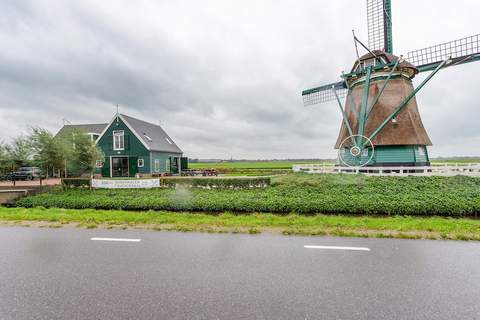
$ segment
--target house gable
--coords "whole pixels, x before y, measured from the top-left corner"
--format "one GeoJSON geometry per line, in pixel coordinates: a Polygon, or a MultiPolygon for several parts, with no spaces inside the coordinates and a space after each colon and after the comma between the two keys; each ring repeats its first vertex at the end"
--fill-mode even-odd
{"type": "Polygon", "coordinates": [[[120,118],[114,118],[101,134],[97,141],[97,145],[103,152],[105,156],[104,167],[105,171],[110,171],[110,166],[111,158],[116,157],[128,157],[131,163],[130,166],[135,165],[139,159],[143,159],[143,166],[138,168],[139,173],[150,173],[150,152],[136,136],[135,134],[123,120],[120,118]],[[114,147],[113,135],[114,131],[123,131],[124,137],[123,149],[117,151],[114,147]]]}
{"type": "Polygon", "coordinates": [[[101,148],[105,155],[134,155],[139,154],[144,155],[148,155],[149,151],[142,141],[138,139],[134,131],[130,129],[126,122],[119,117],[113,120],[105,129],[97,141],[97,145],[101,148]],[[123,150],[114,150],[113,131],[124,131],[124,146],[123,150]]]}

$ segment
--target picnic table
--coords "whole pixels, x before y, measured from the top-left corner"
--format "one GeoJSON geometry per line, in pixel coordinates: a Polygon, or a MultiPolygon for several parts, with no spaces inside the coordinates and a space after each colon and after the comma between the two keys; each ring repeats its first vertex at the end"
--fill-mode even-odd
{"type": "Polygon", "coordinates": [[[181,171],[182,176],[199,176],[197,175],[206,176],[218,176],[218,171],[215,169],[185,169],[181,171]]]}

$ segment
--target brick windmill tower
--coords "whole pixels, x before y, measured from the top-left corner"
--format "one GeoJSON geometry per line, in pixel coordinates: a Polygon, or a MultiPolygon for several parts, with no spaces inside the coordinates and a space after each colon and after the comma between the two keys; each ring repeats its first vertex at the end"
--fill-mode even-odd
{"type": "Polygon", "coordinates": [[[304,106],[336,100],[343,117],[342,123],[335,147],[338,151],[338,164],[342,166],[424,166],[430,164],[427,149],[432,143],[422,123],[417,104],[416,95],[431,78],[442,68],[480,60],[480,34],[410,52],[404,58],[393,55],[391,0],[367,0],[368,46],[364,45],[354,34],[354,41],[357,54],[357,58],[349,74],[342,74],[342,81],[302,91],[304,106]],[[414,88],[412,80],[420,72],[431,72],[418,87],[414,88]],[[358,47],[365,49],[366,53],[360,57],[358,47]],[[341,102],[345,99],[345,107],[341,102]]]}

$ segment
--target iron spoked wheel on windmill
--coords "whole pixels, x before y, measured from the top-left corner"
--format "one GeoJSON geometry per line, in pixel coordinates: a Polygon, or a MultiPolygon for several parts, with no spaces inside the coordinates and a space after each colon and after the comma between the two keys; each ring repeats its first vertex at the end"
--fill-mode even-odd
{"type": "Polygon", "coordinates": [[[355,134],[346,138],[342,141],[338,150],[338,157],[341,165],[349,167],[362,167],[373,163],[375,148],[371,140],[367,137],[362,135],[355,134]],[[362,141],[366,141],[363,144],[362,141]]]}

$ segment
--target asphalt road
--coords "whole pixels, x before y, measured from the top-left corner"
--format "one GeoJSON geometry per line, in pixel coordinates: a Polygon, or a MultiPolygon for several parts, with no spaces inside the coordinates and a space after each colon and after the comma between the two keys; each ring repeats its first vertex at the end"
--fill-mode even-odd
{"type": "Polygon", "coordinates": [[[0,319],[267,319],[480,319],[480,243],[469,242],[279,236],[181,233],[133,230],[129,231],[25,228],[0,227],[0,319]],[[362,247],[369,251],[305,248],[306,245],[362,247]],[[92,237],[140,239],[140,242],[92,241],[92,237]]]}

